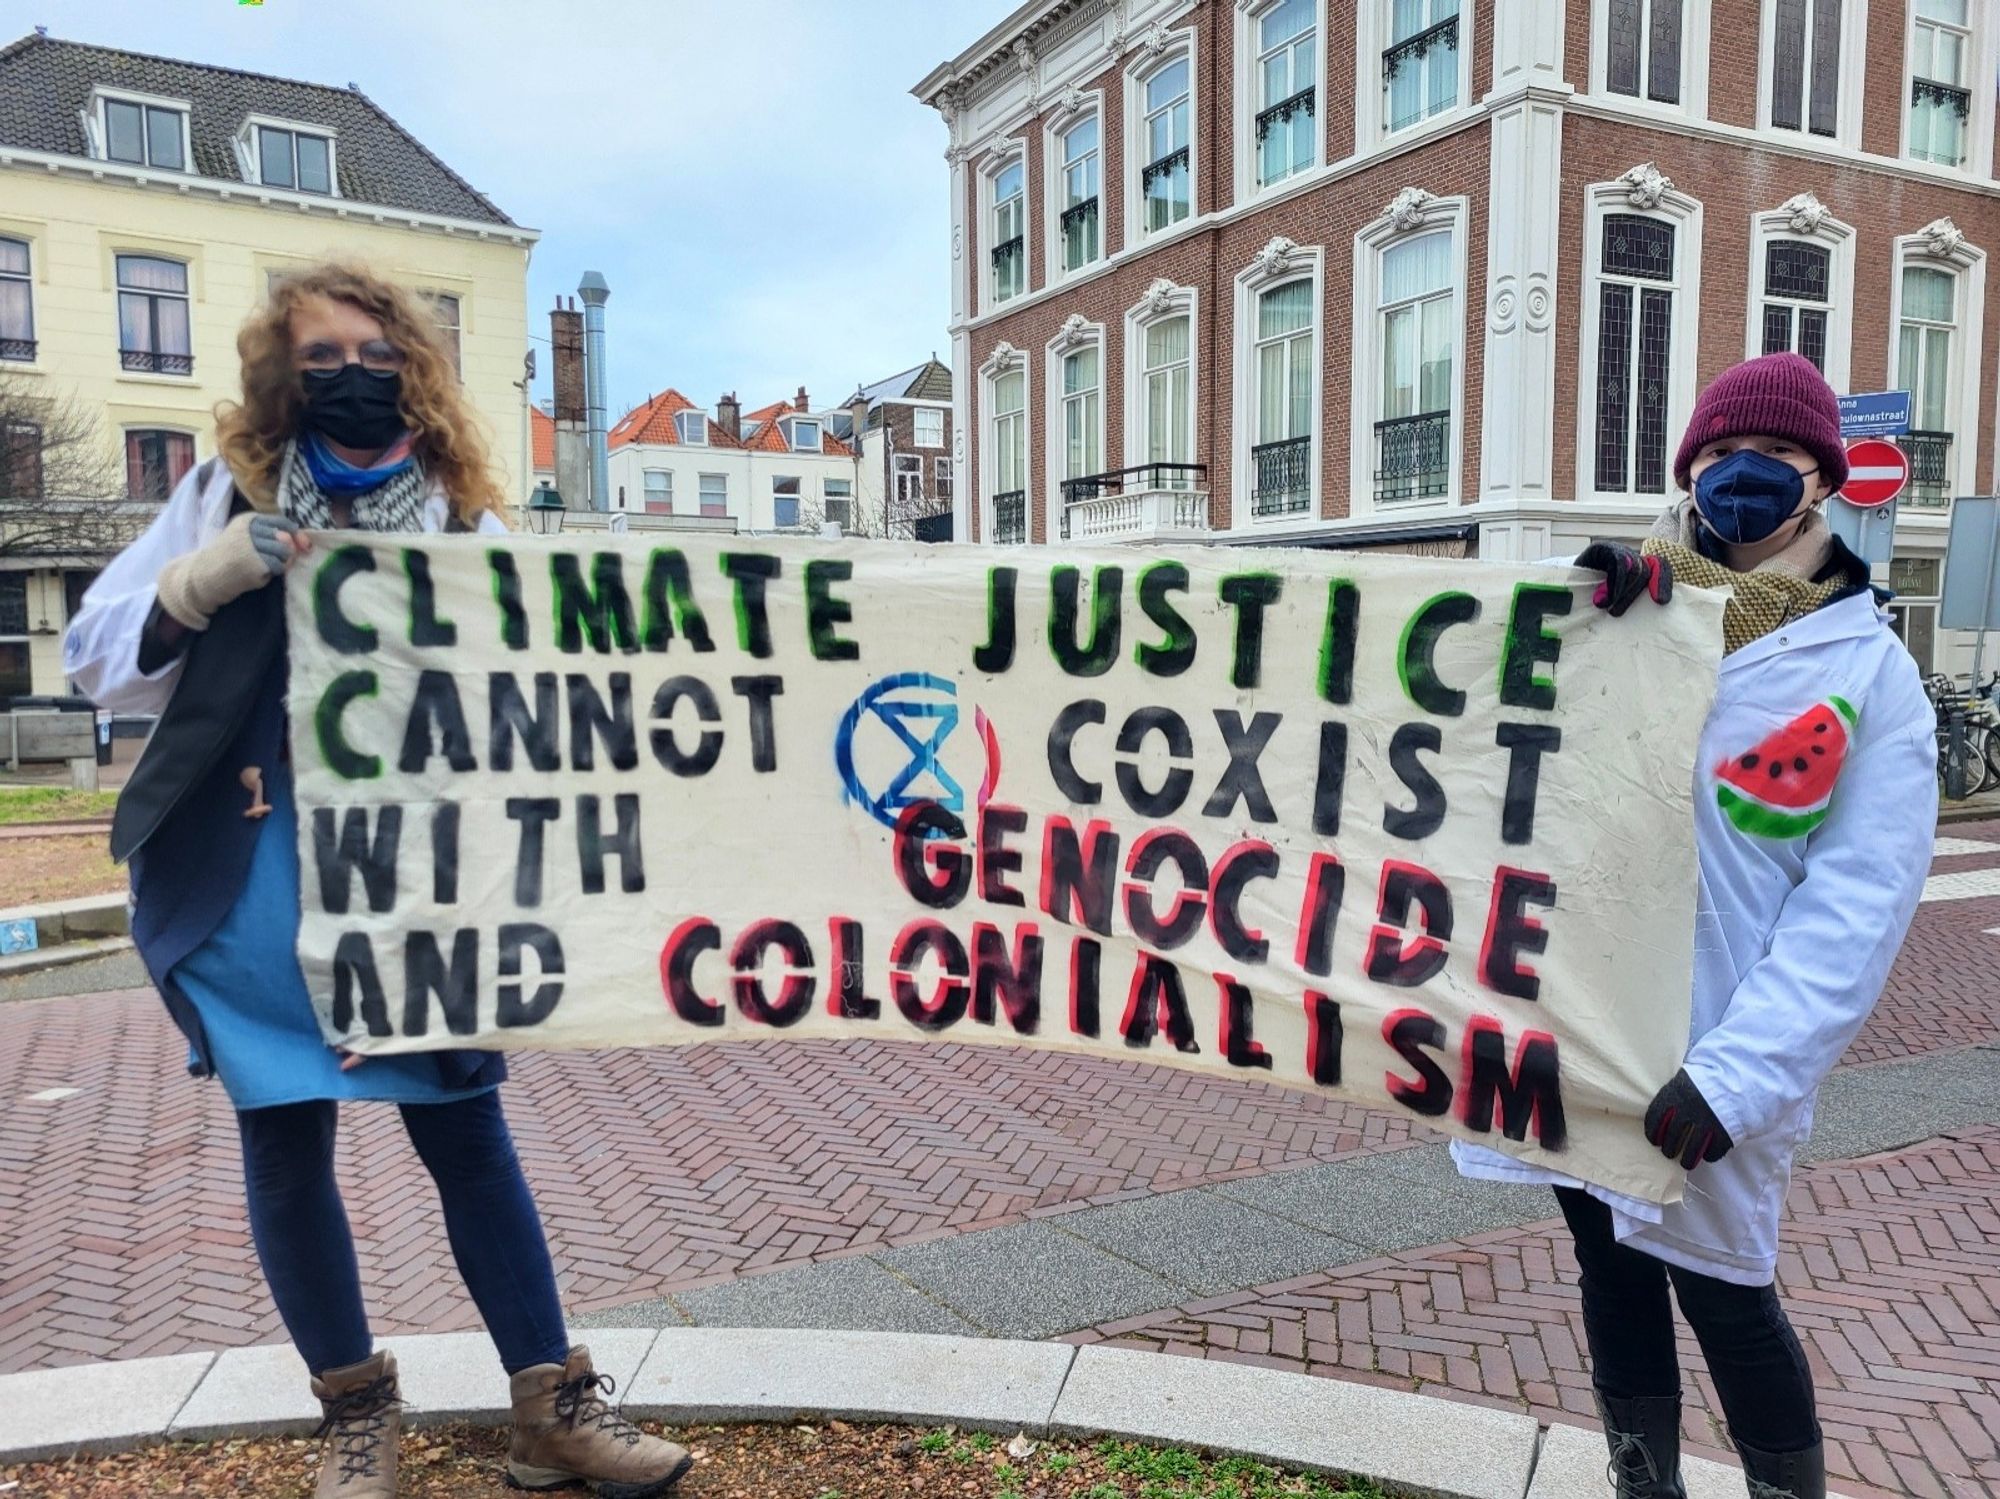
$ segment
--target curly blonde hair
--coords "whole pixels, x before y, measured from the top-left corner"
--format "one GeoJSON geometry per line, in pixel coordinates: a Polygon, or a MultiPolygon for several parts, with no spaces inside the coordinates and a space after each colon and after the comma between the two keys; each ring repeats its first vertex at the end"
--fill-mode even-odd
{"type": "Polygon", "coordinates": [[[297,434],[304,397],[302,380],[294,364],[290,319],[302,301],[315,296],[346,303],[373,317],[406,359],[401,379],[400,413],[413,438],[413,453],[426,475],[442,486],[456,519],[471,528],[487,510],[504,517],[504,500],[493,475],[478,419],[437,336],[435,317],[414,294],[354,262],[331,261],[277,278],[266,301],[247,320],[238,334],[243,400],[217,405],[218,447],[243,494],[262,510],[273,507],[285,444],[297,434]]]}

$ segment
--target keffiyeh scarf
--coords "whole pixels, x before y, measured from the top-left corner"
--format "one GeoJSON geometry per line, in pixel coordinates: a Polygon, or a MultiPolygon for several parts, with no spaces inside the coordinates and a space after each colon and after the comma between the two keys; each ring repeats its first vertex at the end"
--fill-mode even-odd
{"type": "Polygon", "coordinates": [[[1814,508],[1786,548],[1748,573],[1738,572],[1698,550],[1698,521],[1692,499],[1686,497],[1662,516],[1641,549],[1644,555],[1663,557],[1671,564],[1675,580],[1696,587],[1717,589],[1729,595],[1724,618],[1725,655],[1821,608],[1845,590],[1844,577],[1814,581],[1832,559],[1833,537],[1822,511],[1814,508]]]}
{"type": "Polygon", "coordinates": [[[306,529],[334,529],[333,506],[336,499],[345,500],[352,509],[352,528],[382,532],[416,532],[423,529],[423,511],[429,488],[423,469],[403,454],[378,465],[384,476],[374,487],[349,489],[343,484],[337,493],[321,483],[299,440],[288,443],[281,464],[276,493],[276,510],[306,529]]]}

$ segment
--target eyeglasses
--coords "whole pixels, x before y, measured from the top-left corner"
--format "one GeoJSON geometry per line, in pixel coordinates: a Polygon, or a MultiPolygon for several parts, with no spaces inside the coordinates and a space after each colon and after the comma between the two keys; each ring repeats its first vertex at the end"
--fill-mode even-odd
{"type": "Polygon", "coordinates": [[[314,342],[295,352],[295,362],[303,372],[317,374],[334,374],[350,362],[358,362],[368,373],[386,376],[403,370],[406,362],[405,353],[384,340],[372,340],[359,346],[354,361],[350,361],[348,351],[339,345],[329,342],[314,342]]]}

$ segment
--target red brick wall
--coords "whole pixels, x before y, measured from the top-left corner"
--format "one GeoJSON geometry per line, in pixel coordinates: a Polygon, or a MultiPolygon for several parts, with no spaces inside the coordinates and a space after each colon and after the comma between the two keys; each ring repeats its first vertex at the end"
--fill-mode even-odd
{"type": "Polygon", "coordinates": [[[1868,18],[1868,46],[1870,61],[1863,87],[1862,147],[1869,153],[1891,156],[1900,154],[1905,92],[1904,76],[1908,31],[1908,8],[1903,0],[1871,0],[1868,18]]]}
{"type": "Polygon", "coordinates": [[[1355,147],[1355,121],[1354,92],[1365,80],[1370,88],[1379,88],[1379,81],[1372,69],[1357,77],[1356,0],[1327,0],[1326,13],[1325,59],[1327,76],[1316,103],[1324,132],[1322,146],[1324,162],[1339,162],[1353,154],[1355,147]]]}
{"type": "Polygon", "coordinates": [[[1564,78],[1577,92],[1587,92],[1590,86],[1591,0],[1571,0],[1565,11],[1564,78]]]}
{"type": "Polygon", "coordinates": [[[1715,122],[1755,129],[1761,52],[1758,41],[1761,18],[1761,0],[1711,0],[1708,100],[1709,117],[1715,122]]]}

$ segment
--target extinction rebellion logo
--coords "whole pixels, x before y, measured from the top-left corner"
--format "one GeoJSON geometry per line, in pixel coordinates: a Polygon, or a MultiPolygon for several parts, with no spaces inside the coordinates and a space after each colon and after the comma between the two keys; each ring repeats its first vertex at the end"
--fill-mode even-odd
{"type": "Polygon", "coordinates": [[[973,807],[983,807],[991,795],[1001,766],[997,738],[983,710],[973,709],[973,734],[960,734],[962,712],[954,680],[920,671],[895,673],[877,680],[848,708],[835,733],[835,759],[846,798],[892,830],[907,807],[928,802],[962,817],[968,810],[968,787],[972,787],[973,807]]]}

